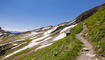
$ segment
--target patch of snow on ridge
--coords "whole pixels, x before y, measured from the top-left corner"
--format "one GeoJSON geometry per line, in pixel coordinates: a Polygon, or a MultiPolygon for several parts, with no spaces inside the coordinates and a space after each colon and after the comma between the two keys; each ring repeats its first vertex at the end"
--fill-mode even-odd
{"type": "Polygon", "coordinates": [[[25,38],[35,36],[41,32],[36,33],[38,32],[30,32],[32,33],[27,34],[22,38],[25,38]]]}
{"type": "Polygon", "coordinates": [[[53,28],[44,33],[44,35],[49,34],[58,28],[58,26],[57,26],[53,28]]]}
{"type": "Polygon", "coordinates": [[[53,37],[49,37],[44,40],[40,42],[42,42],[46,41],[52,38],[53,37]]]}
{"type": "Polygon", "coordinates": [[[63,33],[59,34],[56,38],[55,37],[53,41],[56,41],[61,39],[65,37],[66,37],[66,33],[63,33]]]}
{"type": "Polygon", "coordinates": [[[76,26],[77,24],[73,25],[72,25],[64,28],[60,33],[63,33],[69,29],[70,29],[76,26]]]}
{"type": "Polygon", "coordinates": [[[30,48],[42,42],[49,39],[49,38],[46,37],[49,37],[48,36],[47,34],[46,36],[36,39],[31,41],[29,45],[26,46],[29,48],[30,48]],[[42,38],[43,40],[44,38],[45,40],[38,42],[36,41],[42,40],[42,38]],[[46,40],[45,37],[46,38],[47,38],[47,39],[46,40]]]}
{"type": "Polygon", "coordinates": [[[65,31],[67,31],[67,30],[72,28],[76,26],[78,24],[74,24],[76,25],[73,25],[66,27],[62,30],[61,30],[60,34],[56,37],[55,37],[53,41],[56,41],[61,39],[65,37],[66,37],[66,35],[65,31]]]}
{"type": "Polygon", "coordinates": [[[36,35],[39,33],[34,32],[30,32],[32,33],[28,36],[36,35]]]}
{"type": "Polygon", "coordinates": [[[47,35],[45,35],[37,39],[32,40],[31,43],[34,42],[47,38],[49,35],[48,33],[47,35]]]}
{"type": "Polygon", "coordinates": [[[17,40],[9,43],[11,43],[20,41],[24,41],[26,39],[21,39],[19,40],[17,40]]]}

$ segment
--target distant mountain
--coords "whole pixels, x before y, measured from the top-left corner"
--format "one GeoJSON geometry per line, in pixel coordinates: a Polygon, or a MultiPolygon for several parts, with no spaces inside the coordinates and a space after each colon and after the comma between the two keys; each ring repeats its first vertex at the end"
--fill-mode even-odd
{"type": "Polygon", "coordinates": [[[22,32],[12,31],[7,31],[5,32],[16,33],[20,33],[22,32]]]}

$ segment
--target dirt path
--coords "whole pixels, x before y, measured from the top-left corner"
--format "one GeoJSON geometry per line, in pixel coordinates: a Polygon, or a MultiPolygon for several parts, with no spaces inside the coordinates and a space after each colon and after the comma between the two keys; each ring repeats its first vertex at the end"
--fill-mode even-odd
{"type": "Polygon", "coordinates": [[[82,48],[81,52],[79,56],[77,56],[76,60],[99,60],[96,56],[96,54],[94,52],[93,47],[86,39],[82,37],[83,31],[84,33],[86,29],[87,30],[86,24],[85,26],[83,23],[83,30],[78,34],[76,36],[77,39],[82,41],[84,45],[83,50],[82,48]]]}

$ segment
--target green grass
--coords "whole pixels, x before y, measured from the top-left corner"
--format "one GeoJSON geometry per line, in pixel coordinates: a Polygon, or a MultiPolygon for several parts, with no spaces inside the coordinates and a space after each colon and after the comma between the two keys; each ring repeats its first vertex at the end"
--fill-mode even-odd
{"type": "Polygon", "coordinates": [[[85,34],[88,39],[93,45],[95,48],[96,52],[100,55],[101,55],[105,56],[105,7],[104,7],[101,9],[96,13],[87,19],[86,18],[85,22],[88,27],[88,29],[85,33],[85,34]]]}
{"type": "Polygon", "coordinates": [[[82,42],[81,43],[79,39],[78,41],[75,37],[75,35],[81,31],[82,29],[82,25],[80,22],[73,30],[71,34],[68,36],[62,39],[47,47],[39,50],[30,54],[29,54],[25,56],[23,56],[19,58],[15,59],[16,60],[32,60],[30,59],[39,60],[72,60],[79,54],[80,50],[81,49],[83,45],[82,42]]]}

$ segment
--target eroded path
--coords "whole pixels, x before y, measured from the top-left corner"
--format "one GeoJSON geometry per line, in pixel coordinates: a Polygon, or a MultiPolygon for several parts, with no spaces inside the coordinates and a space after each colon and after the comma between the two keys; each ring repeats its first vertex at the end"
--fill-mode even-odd
{"type": "Polygon", "coordinates": [[[76,35],[76,37],[79,41],[80,39],[82,43],[83,41],[84,46],[82,50],[81,51],[80,55],[78,56],[77,56],[76,60],[99,60],[96,56],[95,51],[94,53],[93,46],[81,35],[83,35],[83,31],[84,33],[86,29],[87,31],[87,28],[85,24],[83,24],[83,29],[80,33],[76,35]]]}

